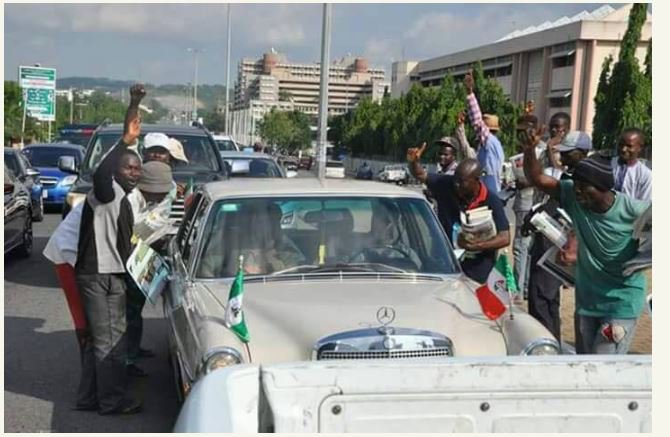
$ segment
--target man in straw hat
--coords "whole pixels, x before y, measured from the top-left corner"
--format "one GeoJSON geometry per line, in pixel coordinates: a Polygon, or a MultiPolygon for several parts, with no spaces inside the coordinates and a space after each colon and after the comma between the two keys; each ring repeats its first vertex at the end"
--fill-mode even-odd
{"type": "Polygon", "coordinates": [[[504,159],[504,152],[501,144],[496,135],[500,128],[498,116],[490,114],[482,114],[476,97],[474,93],[475,82],[471,72],[466,74],[463,82],[467,93],[467,102],[469,119],[471,124],[475,130],[479,144],[477,150],[477,158],[484,172],[482,180],[490,191],[495,194],[500,191],[502,167],[504,159]]]}

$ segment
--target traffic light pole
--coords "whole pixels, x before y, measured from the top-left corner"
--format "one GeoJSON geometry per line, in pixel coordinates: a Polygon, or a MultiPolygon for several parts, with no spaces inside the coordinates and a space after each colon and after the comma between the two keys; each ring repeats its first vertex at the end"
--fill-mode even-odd
{"type": "Polygon", "coordinates": [[[318,131],[319,133],[318,150],[318,178],[321,179],[325,178],[326,160],[327,134],[328,98],[329,69],[330,43],[331,13],[332,5],[325,2],[323,7],[322,45],[321,50],[320,81],[319,121],[318,131]]]}

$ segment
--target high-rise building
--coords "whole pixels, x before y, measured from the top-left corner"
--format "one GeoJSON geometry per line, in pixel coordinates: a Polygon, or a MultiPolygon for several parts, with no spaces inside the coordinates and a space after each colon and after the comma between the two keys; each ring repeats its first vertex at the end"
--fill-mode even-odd
{"type": "MultiPolygon", "coordinates": [[[[594,100],[603,61],[610,54],[617,60],[622,38],[627,28],[629,11],[633,5],[629,4],[617,9],[605,5],[591,12],[584,11],[570,18],[565,17],[521,30],[517,30],[490,44],[418,62],[405,61],[394,63],[392,69],[392,96],[396,97],[406,93],[415,82],[424,86],[439,86],[446,75],[450,74],[459,81],[476,62],[481,61],[486,76],[495,79],[502,87],[506,95],[516,102],[535,101],[535,114],[546,123],[555,112],[567,112],[572,117],[572,128],[591,132],[594,113],[594,100]]],[[[651,14],[648,15],[636,53],[641,65],[644,60],[648,43],[651,36],[651,14]]]]}
{"type": "MultiPolygon", "coordinates": [[[[321,67],[319,63],[303,64],[289,62],[285,56],[272,50],[258,59],[243,59],[238,66],[238,75],[234,90],[232,129],[237,138],[252,137],[255,124],[262,119],[264,114],[274,108],[287,111],[296,110],[314,117],[318,115],[320,89],[320,73],[321,67]]],[[[381,68],[370,67],[364,58],[347,56],[332,62],[329,68],[328,115],[340,115],[355,107],[362,98],[368,97],[375,101],[380,101],[385,93],[390,93],[390,83],[385,80],[385,71],[381,68]]],[[[246,141],[250,142],[255,138],[250,138],[246,141]]]]}

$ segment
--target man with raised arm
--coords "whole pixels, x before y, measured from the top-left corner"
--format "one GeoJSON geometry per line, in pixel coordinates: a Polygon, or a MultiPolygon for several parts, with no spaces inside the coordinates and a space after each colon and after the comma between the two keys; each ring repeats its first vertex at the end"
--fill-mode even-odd
{"type": "Polygon", "coordinates": [[[134,85],[130,90],[130,102],[126,113],[123,135],[102,160],[93,174],[93,187],[86,197],[81,219],[75,274],[91,336],[84,351],[83,366],[76,409],[83,410],[97,410],[101,414],[131,414],[141,411],[141,402],[126,397],[126,303],[125,264],[131,252],[131,239],[134,221],[132,207],[126,195],[135,187],[140,177],[141,163],[139,156],[128,148],[135,144],[140,134],[141,123],[138,108],[145,93],[143,85],[134,85]]]}
{"type": "Polygon", "coordinates": [[[540,131],[530,127],[524,136],[524,169],[527,179],[536,187],[558,201],[560,205],[571,217],[578,244],[576,261],[575,294],[576,299],[575,322],[576,348],[579,354],[624,354],[628,352],[633,338],[637,321],[644,307],[646,280],[641,273],[623,276],[624,263],[636,255],[638,242],[632,238],[634,221],[649,207],[649,202],[638,201],[614,191],[614,179],[610,161],[597,155],[585,159],[576,164],[570,180],[559,180],[545,174],[535,154],[535,147],[541,139],[540,131]]]}
{"type": "Polygon", "coordinates": [[[480,283],[484,283],[495,263],[496,250],[506,247],[510,244],[509,224],[506,218],[502,202],[497,195],[488,190],[487,186],[480,180],[482,171],[480,164],[477,160],[470,158],[465,159],[457,166],[453,175],[428,174],[420,164],[420,159],[426,147],[425,141],[420,148],[410,148],[407,153],[407,159],[410,171],[420,182],[425,183],[437,202],[439,219],[449,239],[453,242],[457,242],[458,246],[466,251],[461,263],[461,267],[467,276],[480,283]],[[466,241],[462,233],[458,232],[462,212],[481,207],[487,207],[491,210],[496,229],[496,235],[489,240],[473,242],[466,241]]]}
{"type": "Polygon", "coordinates": [[[471,124],[475,130],[477,139],[479,143],[477,150],[477,158],[481,166],[484,173],[482,180],[490,191],[496,195],[500,190],[502,171],[502,166],[504,159],[504,152],[501,144],[496,135],[499,129],[499,120],[497,116],[490,114],[486,114],[482,115],[480,107],[474,92],[475,83],[471,72],[466,74],[463,82],[467,93],[467,103],[469,119],[471,124]]]}

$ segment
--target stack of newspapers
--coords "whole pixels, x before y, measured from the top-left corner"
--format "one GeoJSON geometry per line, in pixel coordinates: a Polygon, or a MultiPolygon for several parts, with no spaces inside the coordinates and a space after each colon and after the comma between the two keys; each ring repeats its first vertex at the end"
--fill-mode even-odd
{"type": "Polygon", "coordinates": [[[497,230],[493,218],[492,211],[486,206],[462,212],[461,213],[460,231],[468,242],[478,242],[490,240],[496,236],[497,230]]]}
{"type": "Polygon", "coordinates": [[[572,223],[568,215],[560,208],[558,208],[553,216],[546,210],[542,210],[533,215],[530,221],[533,226],[549,240],[554,244],[538,261],[538,265],[560,280],[565,286],[574,286],[575,282],[575,265],[565,265],[559,262],[560,250],[564,248],[568,242],[569,236],[572,231],[572,223]]]}

